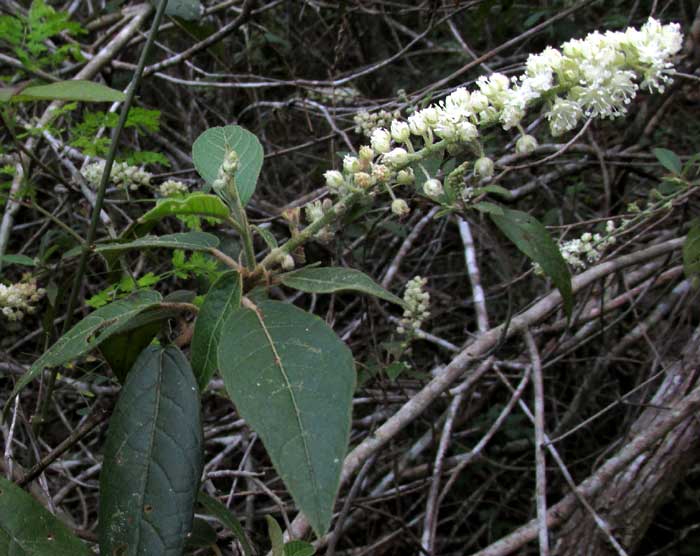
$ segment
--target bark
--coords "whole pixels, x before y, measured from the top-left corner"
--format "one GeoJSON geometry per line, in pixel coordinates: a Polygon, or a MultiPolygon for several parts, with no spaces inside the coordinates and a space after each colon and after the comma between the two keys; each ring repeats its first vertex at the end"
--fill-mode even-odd
{"type": "MultiPolygon", "coordinates": [[[[610,480],[590,502],[610,527],[613,534],[630,555],[635,553],[657,511],[671,494],[678,482],[682,480],[690,466],[700,458],[700,422],[695,415],[690,415],[669,432],[649,451],[642,453],[610,480]]],[[[675,406],[695,387],[700,367],[700,328],[697,328],[686,346],[680,358],[670,364],[662,382],[651,400],[632,426],[622,445],[647,430],[666,413],[675,406]]],[[[594,522],[590,514],[579,506],[556,533],[553,553],[557,556],[605,556],[617,554],[606,537],[594,522]]]]}

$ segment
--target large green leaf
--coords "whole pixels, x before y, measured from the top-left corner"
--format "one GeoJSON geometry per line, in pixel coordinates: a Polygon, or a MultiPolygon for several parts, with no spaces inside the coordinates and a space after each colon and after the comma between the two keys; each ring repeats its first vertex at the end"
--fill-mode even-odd
{"type": "Polygon", "coordinates": [[[189,232],[177,233],[160,236],[146,236],[127,243],[108,243],[96,245],[95,252],[100,253],[109,253],[134,249],[159,248],[166,248],[190,250],[195,251],[208,251],[212,248],[216,248],[219,244],[219,239],[215,236],[205,232],[193,231],[189,232]]]}
{"type": "Polygon", "coordinates": [[[273,301],[262,301],[255,310],[243,307],[231,313],[223,328],[218,351],[219,367],[227,390],[241,415],[260,436],[274,465],[296,503],[308,518],[317,535],[322,536],[329,526],[349,436],[352,398],[355,384],[355,374],[351,352],[321,319],[289,304],[273,301]]]}
{"type": "Polygon", "coordinates": [[[171,198],[163,200],[154,207],[139,218],[139,222],[144,223],[159,220],[168,216],[187,215],[192,215],[222,219],[226,219],[229,215],[230,211],[223,201],[218,196],[198,192],[191,194],[184,198],[171,198]]]}
{"type": "Polygon", "coordinates": [[[654,148],[653,153],[662,166],[674,175],[680,175],[682,170],[682,163],[679,157],[673,151],[662,148],[654,148]]]}
{"type": "Polygon", "coordinates": [[[545,228],[539,221],[530,215],[520,211],[503,208],[503,215],[491,213],[490,217],[499,228],[515,245],[522,252],[533,261],[539,264],[546,275],[550,277],[562,296],[563,304],[566,314],[570,316],[573,308],[573,297],[570,273],[558,247],[545,228]]]}
{"type": "Polygon", "coordinates": [[[181,556],[191,528],[202,466],[202,445],[203,441],[199,394],[189,363],[177,347],[148,346],[142,353],[129,373],[112,416],[106,440],[104,460],[100,478],[99,536],[101,554],[127,556],[148,555],[181,556]]]}
{"type": "Polygon", "coordinates": [[[239,165],[236,175],[236,183],[241,201],[245,205],[254,193],[262,165],[264,154],[262,146],[255,135],[241,127],[236,125],[230,125],[223,127],[214,127],[207,130],[200,135],[193,144],[192,156],[196,170],[210,187],[217,176],[227,150],[235,150],[239,158],[239,165]]]}
{"type": "Polygon", "coordinates": [[[312,293],[331,293],[341,291],[355,291],[368,294],[402,306],[404,302],[398,297],[389,292],[361,271],[353,269],[340,267],[328,267],[324,268],[308,267],[297,271],[288,273],[280,276],[281,282],[287,286],[302,291],[312,293]]]}
{"type": "Polygon", "coordinates": [[[690,229],[684,241],[682,251],[684,272],[687,278],[689,278],[700,275],[700,220],[695,220],[692,224],[690,229]]]}
{"type": "Polygon", "coordinates": [[[153,321],[122,333],[114,335],[102,342],[99,349],[115,375],[121,383],[124,383],[128,372],[132,367],[140,354],[152,341],[161,328],[161,323],[157,321],[153,321]]]}
{"type": "Polygon", "coordinates": [[[0,476],[0,554],[10,556],[89,556],[93,553],[67,527],[22,489],[2,476],[0,476]]]}
{"type": "Polygon", "coordinates": [[[197,501],[204,509],[207,514],[216,518],[233,533],[237,540],[241,543],[245,556],[253,556],[254,552],[253,548],[248,539],[244,529],[238,520],[226,506],[216,499],[200,491],[197,501]]]}
{"type": "Polygon", "coordinates": [[[5,407],[5,413],[9,406],[9,402],[30,382],[40,374],[44,369],[63,365],[85,354],[99,346],[102,342],[111,336],[128,330],[135,326],[133,319],[146,310],[156,308],[161,300],[160,293],[150,290],[141,290],[129,297],[115,301],[98,309],[80,321],[50,347],[30,368],[18,381],[5,407]]]}
{"type": "Polygon", "coordinates": [[[199,311],[196,321],[191,347],[191,356],[192,366],[200,388],[204,390],[218,367],[217,352],[222,330],[228,316],[241,305],[242,282],[240,274],[235,271],[223,273],[210,288],[199,311]]]}
{"type": "Polygon", "coordinates": [[[12,96],[10,100],[14,102],[50,100],[92,102],[122,102],[126,97],[124,93],[96,82],[84,80],[67,80],[44,85],[32,86],[24,88],[17,94],[12,96]]]}

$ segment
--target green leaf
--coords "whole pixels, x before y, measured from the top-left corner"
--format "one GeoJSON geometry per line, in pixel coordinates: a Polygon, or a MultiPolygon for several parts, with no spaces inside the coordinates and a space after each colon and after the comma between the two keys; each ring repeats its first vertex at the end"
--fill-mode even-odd
{"type": "Polygon", "coordinates": [[[491,219],[499,228],[515,245],[522,252],[533,261],[539,264],[546,275],[550,277],[562,295],[563,305],[566,313],[570,318],[573,307],[573,296],[571,284],[571,277],[567,266],[556,243],[552,239],[546,229],[538,220],[524,212],[503,208],[503,215],[490,214],[491,219]]]}
{"type": "Polygon", "coordinates": [[[700,220],[694,220],[683,244],[682,251],[684,272],[687,278],[691,278],[700,275],[700,220]]]}
{"type": "Polygon", "coordinates": [[[60,338],[42,355],[18,381],[5,406],[4,412],[6,413],[11,401],[24,387],[41,373],[44,369],[63,365],[85,354],[99,346],[102,342],[111,336],[130,329],[136,325],[132,320],[145,310],[157,307],[162,298],[156,291],[145,290],[137,292],[129,297],[115,301],[98,309],[83,319],[60,338]]]}
{"type": "Polygon", "coordinates": [[[678,156],[674,152],[667,149],[659,148],[654,148],[653,153],[662,166],[675,175],[680,175],[682,170],[682,164],[678,156]]]}
{"type": "Polygon", "coordinates": [[[272,233],[268,229],[253,225],[252,227],[255,232],[264,240],[268,248],[272,250],[278,247],[278,243],[276,239],[272,233]]]}
{"type": "Polygon", "coordinates": [[[105,446],[103,467],[100,475],[99,540],[101,554],[131,556],[146,554],[180,556],[192,526],[195,501],[201,475],[203,438],[199,395],[191,368],[183,354],[175,347],[148,346],[142,353],[129,373],[110,421],[105,446]]]}
{"type": "Polygon", "coordinates": [[[219,501],[203,492],[199,492],[197,501],[205,509],[207,514],[217,518],[221,523],[231,531],[242,546],[245,556],[253,556],[254,552],[252,547],[243,528],[240,523],[228,508],[219,501]]]}
{"type": "Polygon", "coordinates": [[[304,512],[317,535],[322,536],[329,526],[349,437],[352,398],[355,384],[355,375],[352,354],[323,320],[289,304],[273,301],[263,301],[255,310],[243,307],[233,312],[225,323],[218,350],[219,367],[228,393],[241,415],[260,436],[276,469],[299,508],[304,512]]]}
{"type": "Polygon", "coordinates": [[[286,286],[309,293],[331,293],[341,291],[355,291],[371,295],[404,307],[404,301],[389,292],[365,274],[358,270],[341,267],[307,268],[279,276],[281,281],[286,286]]]}
{"type": "Polygon", "coordinates": [[[196,321],[191,347],[191,357],[192,365],[200,390],[204,390],[218,367],[217,354],[219,342],[226,319],[232,312],[240,307],[242,288],[242,280],[240,274],[234,271],[223,273],[210,288],[199,311],[196,321]]]}
{"type": "Polygon", "coordinates": [[[262,146],[255,135],[236,124],[223,127],[214,127],[207,130],[200,135],[193,144],[192,156],[196,170],[210,187],[216,178],[228,148],[236,151],[239,157],[239,167],[236,173],[235,181],[243,206],[247,203],[254,193],[262,165],[264,154],[262,146]]]}
{"type": "Polygon", "coordinates": [[[5,263],[26,266],[36,266],[36,263],[34,259],[25,255],[13,254],[7,254],[0,257],[0,261],[5,263]]]}
{"type": "MultiPolygon", "coordinates": [[[[199,20],[203,12],[203,8],[199,0],[169,0],[165,12],[167,16],[178,17],[188,21],[199,20]]],[[[150,1],[155,4],[158,3],[153,0],[150,1]]]]}
{"type": "Polygon", "coordinates": [[[109,364],[113,372],[120,382],[124,383],[128,372],[133,366],[140,353],[149,345],[161,328],[161,322],[157,321],[153,321],[123,333],[114,335],[102,342],[99,349],[109,364]]]}
{"type": "Polygon", "coordinates": [[[127,243],[111,243],[97,244],[95,248],[95,252],[100,253],[109,253],[134,249],[161,248],[182,249],[196,251],[208,251],[212,248],[216,248],[219,244],[218,238],[212,234],[196,231],[177,233],[160,236],[146,236],[127,243]]]}
{"type": "Polygon", "coordinates": [[[0,475],[0,554],[11,556],[90,556],[93,552],[82,542],[60,521],[40,504],[28,493],[4,477],[0,475]]]}
{"type": "Polygon", "coordinates": [[[316,552],[315,547],[311,544],[307,542],[298,540],[294,540],[285,544],[284,549],[284,556],[313,556],[316,552]]]}
{"type": "Polygon", "coordinates": [[[485,201],[481,201],[472,205],[472,209],[473,208],[483,213],[492,214],[503,216],[504,214],[503,208],[499,205],[485,201]]]}
{"type": "Polygon", "coordinates": [[[277,521],[271,516],[267,515],[265,516],[268,527],[268,535],[270,539],[272,556],[284,556],[284,548],[283,533],[277,521]]]}
{"type": "Polygon", "coordinates": [[[223,201],[217,196],[203,193],[193,193],[184,198],[172,198],[163,200],[154,207],[139,218],[139,222],[144,223],[159,220],[168,216],[187,215],[192,215],[215,218],[224,220],[228,217],[230,213],[229,209],[223,201]]]}
{"type": "Polygon", "coordinates": [[[435,177],[439,171],[441,166],[444,154],[441,150],[439,152],[432,154],[421,161],[412,163],[410,166],[414,170],[415,180],[415,186],[416,190],[421,191],[424,184],[427,179],[435,177]],[[428,176],[425,175],[427,171],[428,176]]]}
{"type": "Polygon", "coordinates": [[[84,80],[67,80],[45,85],[31,86],[25,88],[11,98],[12,102],[51,100],[70,101],[93,102],[119,102],[125,100],[126,95],[120,91],[111,88],[96,82],[84,80]]]}
{"type": "Polygon", "coordinates": [[[502,186],[495,184],[491,184],[483,187],[478,188],[478,193],[491,193],[502,197],[506,199],[511,199],[512,195],[510,191],[502,186]]]}

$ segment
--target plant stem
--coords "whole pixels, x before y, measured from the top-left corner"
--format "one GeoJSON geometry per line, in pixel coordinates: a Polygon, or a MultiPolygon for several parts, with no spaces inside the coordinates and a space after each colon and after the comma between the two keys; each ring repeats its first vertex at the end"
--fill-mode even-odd
{"type": "MultiPolygon", "coordinates": [[[[118,122],[112,133],[110,149],[106,158],[104,169],[98,189],[96,198],[86,239],[82,249],[77,271],[72,286],[67,305],[66,314],[62,330],[64,335],[70,327],[73,314],[86,269],[88,256],[94,242],[107,186],[117,151],[119,139],[140,82],[147,58],[157,34],[158,29],[166,8],[168,0],[160,0],[145,44],[131,82],[127,91],[118,122]]],[[[42,403],[36,425],[40,426],[45,420],[55,384],[58,369],[53,369],[48,377],[45,396],[42,403]]]]}

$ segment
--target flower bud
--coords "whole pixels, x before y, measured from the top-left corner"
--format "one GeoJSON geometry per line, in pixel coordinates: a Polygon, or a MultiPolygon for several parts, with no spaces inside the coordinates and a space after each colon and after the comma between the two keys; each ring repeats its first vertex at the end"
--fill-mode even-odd
{"type": "Polygon", "coordinates": [[[418,112],[408,118],[408,122],[411,133],[418,136],[421,136],[427,133],[428,127],[425,121],[425,119],[421,112],[418,112]]]}
{"type": "Polygon", "coordinates": [[[391,206],[392,213],[400,217],[406,216],[410,211],[408,205],[405,200],[401,199],[394,199],[391,206]]]}
{"type": "Polygon", "coordinates": [[[358,158],[351,155],[346,155],[343,160],[343,167],[344,171],[350,174],[354,173],[360,170],[360,162],[358,158]]]}
{"type": "Polygon", "coordinates": [[[415,176],[412,168],[405,168],[407,169],[400,170],[397,174],[396,178],[396,182],[401,185],[412,185],[415,181],[415,176]]]}
{"type": "Polygon", "coordinates": [[[345,182],[343,176],[340,171],[333,170],[329,170],[324,173],[324,179],[325,177],[327,187],[331,190],[336,191],[343,187],[345,182]]]}
{"type": "Polygon", "coordinates": [[[398,147],[393,149],[384,155],[384,162],[390,166],[395,167],[399,167],[403,166],[408,163],[409,157],[407,151],[400,147],[398,147]]]}
{"type": "Polygon", "coordinates": [[[494,163],[490,158],[486,157],[481,157],[475,162],[474,167],[474,171],[477,176],[483,178],[489,178],[493,176],[494,172],[494,163]]]}
{"type": "Polygon", "coordinates": [[[385,153],[389,151],[391,147],[391,135],[386,129],[382,128],[377,128],[372,132],[371,139],[371,145],[374,150],[381,154],[385,153]]]}
{"type": "Polygon", "coordinates": [[[223,170],[226,174],[231,175],[237,171],[239,162],[239,158],[235,150],[230,150],[224,157],[222,165],[223,170]]]}
{"type": "Polygon", "coordinates": [[[461,122],[458,127],[458,133],[460,141],[467,143],[473,141],[477,137],[478,133],[476,126],[469,122],[461,122]]]}
{"type": "Polygon", "coordinates": [[[442,184],[439,180],[432,178],[434,179],[429,179],[424,183],[423,190],[426,195],[430,197],[437,197],[443,194],[444,190],[442,184]]]}
{"type": "Polygon", "coordinates": [[[281,265],[283,270],[288,271],[293,270],[295,266],[295,262],[292,256],[288,254],[282,259],[281,265]]]}
{"type": "Polygon", "coordinates": [[[409,125],[405,122],[394,120],[391,125],[391,133],[392,137],[396,142],[403,143],[409,139],[410,135],[410,130],[409,125]]]}
{"type": "Polygon", "coordinates": [[[517,154],[529,154],[533,152],[537,147],[538,143],[537,139],[531,135],[525,135],[521,136],[516,142],[515,149],[517,154]]]}
{"type": "Polygon", "coordinates": [[[371,176],[377,182],[381,183],[385,183],[389,181],[391,174],[391,172],[387,166],[383,164],[373,164],[371,176]]]}
{"type": "Polygon", "coordinates": [[[361,162],[371,162],[374,157],[374,152],[372,148],[366,145],[359,148],[359,157],[361,162]]]}
{"type": "Polygon", "coordinates": [[[363,189],[367,189],[373,185],[373,181],[372,176],[365,172],[356,172],[353,177],[355,185],[363,189]]]}
{"type": "Polygon", "coordinates": [[[473,91],[470,96],[470,103],[472,111],[476,113],[480,112],[484,110],[488,107],[489,103],[488,97],[480,91],[473,91]]]}

